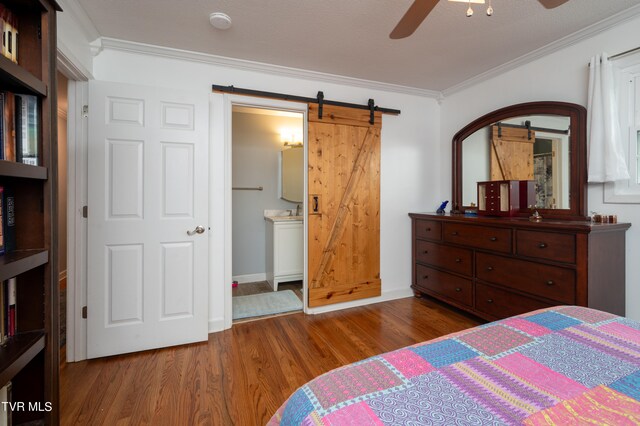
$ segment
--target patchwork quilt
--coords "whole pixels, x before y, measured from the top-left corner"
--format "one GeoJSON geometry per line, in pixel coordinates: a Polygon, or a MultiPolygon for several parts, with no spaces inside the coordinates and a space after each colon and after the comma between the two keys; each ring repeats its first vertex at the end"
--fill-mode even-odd
{"type": "Polygon", "coordinates": [[[269,425],[533,425],[579,425],[588,424],[611,425],[640,425],[640,323],[597,310],[572,306],[561,306],[536,311],[484,325],[367,359],[323,374],[300,388],[280,407],[270,421],[269,425]]]}

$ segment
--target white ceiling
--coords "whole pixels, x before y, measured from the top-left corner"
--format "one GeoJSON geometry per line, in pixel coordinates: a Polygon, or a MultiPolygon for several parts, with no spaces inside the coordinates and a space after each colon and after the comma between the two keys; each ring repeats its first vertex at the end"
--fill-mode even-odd
{"type": "Polygon", "coordinates": [[[403,40],[390,40],[388,35],[414,0],[102,0],[78,0],[102,36],[296,68],[437,91],[442,91],[587,27],[640,4],[640,0],[572,0],[555,9],[546,10],[535,0],[492,0],[494,16],[486,17],[483,5],[474,5],[475,15],[469,19],[465,15],[467,4],[442,0],[413,35],[403,40]],[[210,26],[208,18],[211,12],[224,12],[232,18],[233,26],[227,31],[217,30],[210,26]]]}

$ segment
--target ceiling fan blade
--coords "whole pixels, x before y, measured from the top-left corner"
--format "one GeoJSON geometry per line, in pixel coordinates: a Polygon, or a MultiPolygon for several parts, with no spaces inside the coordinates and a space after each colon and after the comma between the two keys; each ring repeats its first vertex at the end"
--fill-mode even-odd
{"type": "Polygon", "coordinates": [[[544,7],[548,9],[552,9],[557,7],[567,2],[569,0],[538,0],[544,7]]]}
{"type": "Polygon", "coordinates": [[[390,34],[390,39],[399,39],[407,37],[414,33],[438,2],[440,0],[415,0],[408,10],[390,34]]]}

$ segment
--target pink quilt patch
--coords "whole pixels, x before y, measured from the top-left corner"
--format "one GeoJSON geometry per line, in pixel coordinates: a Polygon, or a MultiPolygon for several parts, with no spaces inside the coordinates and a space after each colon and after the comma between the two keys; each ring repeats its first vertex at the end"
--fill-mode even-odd
{"type": "Polygon", "coordinates": [[[467,344],[485,355],[492,356],[505,352],[531,342],[531,338],[501,325],[497,325],[478,329],[461,336],[458,336],[458,340],[467,344]]]}
{"type": "Polygon", "coordinates": [[[322,418],[322,424],[326,426],[355,426],[370,425],[383,426],[384,424],[364,401],[356,404],[345,407],[327,415],[322,418]]]}
{"type": "Polygon", "coordinates": [[[552,395],[559,400],[571,398],[582,393],[588,389],[581,384],[519,353],[515,353],[493,361],[493,363],[499,366],[533,386],[548,394],[552,395]]]}
{"type": "Polygon", "coordinates": [[[524,332],[532,336],[539,337],[548,334],[552,332],[552,330],[521,318],[512,318],[501,322],[504,324],[524,332]]]}
{"type": "Polygon", "coordinates": [[[616,318],[616,315],[592,309],[574,306],[566,306],[564,307],[557,308],[557,311],[582,321],[586,323],[596,323],[614,318],[616,318]]]}
{"type": "Polygon", "coordinates": [[[640,424],[640,403],[636,400],[605,386],[601,385],[582,394],[573,399],[561,402],[552,407],[533,414],[522,422],[527,425],[555,424],[562,425],[584,425],[588,424],[611,425],[635,425],[640,424]]]}
{"type": "Polygon", "coordinates": [[[404,349],[383,355],[383,358],[391,364],[407,378],[411,378],[420,375],[428,373],[435,370],[433,366],[423,358],[418,355],[414,352],[409,350],[404,349]]]}
{"type": "Polygon", "coordinates": [[[640,335],[637,330],[620,323],[609,323],[596,328],[605,332],[622,339],[636,344],[640,344],[640,335]]]}

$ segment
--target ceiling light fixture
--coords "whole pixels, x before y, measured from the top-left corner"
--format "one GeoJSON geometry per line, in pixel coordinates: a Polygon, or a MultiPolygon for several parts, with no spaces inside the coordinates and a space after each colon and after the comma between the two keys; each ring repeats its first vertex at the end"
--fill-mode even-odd
{"type": "MultiPolygon", "coordinates": [[[[468,4],[468,8],[466,12],[466,16],[469,17],[473,16],[474,11],[471,5],[474,4],[485,4],[485,0],[450,0],[448,1],[455,2],[463,2],[468,4]]],[[[488,7],[486,11],[487,16],[492,16],[494,12],[494,10],[491,3],[491,0],[488,1],[489,4],[488,7]]]]}
{"type": "Polygon", "coordinates": [[[227,14],[219,12],[214,12],[209,15],[209,21],[212,26],[217,29],[225,30],[231,27],[232,23],[231,18],[227,14]]]}

